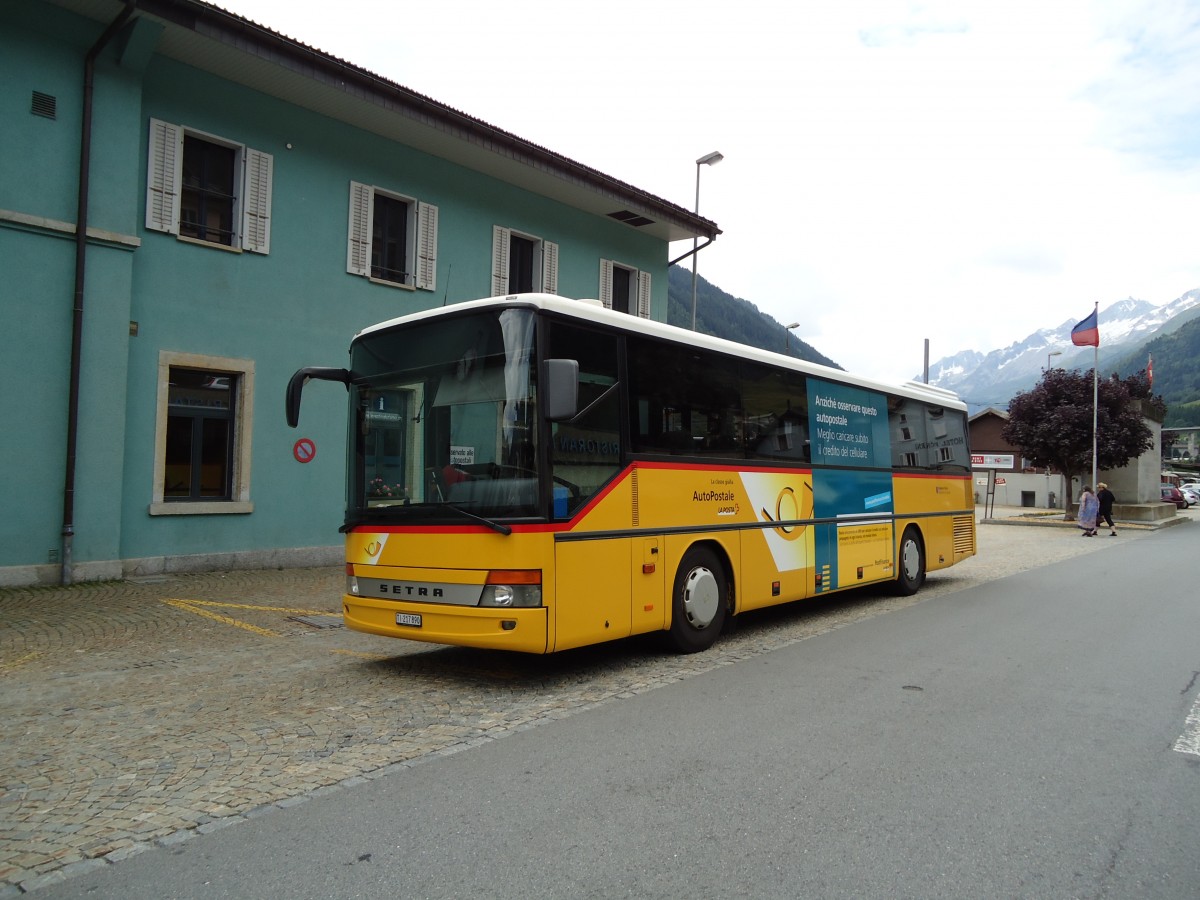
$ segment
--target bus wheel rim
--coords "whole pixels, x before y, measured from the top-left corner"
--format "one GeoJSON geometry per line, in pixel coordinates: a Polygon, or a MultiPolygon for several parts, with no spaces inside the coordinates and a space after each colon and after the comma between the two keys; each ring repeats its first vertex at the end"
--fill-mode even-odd
{"type": "Polygon", "coordinates": [[[683,593],[683,601],[684,611],[688,621],[694,628],[701,630],[712,624],[718,612],[720,600],[720,593],[717,578],[710,569],[699,567],[689,573],[685,582],[683,593]]]}
{"type": "Polygon", "coordinates": [[[905,575],[910,579],[915,579],[919,573],[920,555],[916,542],[912,539],[904,542],[903,551],[903,566],[905,575]]]}

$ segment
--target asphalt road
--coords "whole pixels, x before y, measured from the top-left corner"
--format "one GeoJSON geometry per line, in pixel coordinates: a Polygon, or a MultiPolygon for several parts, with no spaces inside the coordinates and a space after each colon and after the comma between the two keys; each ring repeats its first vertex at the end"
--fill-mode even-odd
{"type": "Polygon", "coordinates": [[[649,690],[613,697],[580,712],[445,755],[435,754],[378,778],[36,890],[39,900],[59,898],[644,897],[1082,897],[1195,898],[1200,892],[1200,755],[1185,750],[1200,691],[1200,610],[1187,573],[1199,536],[1187,527],[1173,528],[957,591],[948,591],[649,690]]]}

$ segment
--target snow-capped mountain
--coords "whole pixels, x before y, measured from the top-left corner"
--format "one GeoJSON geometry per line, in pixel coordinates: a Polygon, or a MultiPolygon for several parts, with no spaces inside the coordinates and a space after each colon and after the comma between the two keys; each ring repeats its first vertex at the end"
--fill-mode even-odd
{"type": "MultiPolygon", "coordinates": [[[[1092,368],[1093,348],[1074,346],[1071,341],[1071,330],[1077,321],[1067,320],[1056,327],[1042,328],[1005,348],[985,354],[967,349],[930,364],[930,383],[956,391],[974,411],[989,406],[1004,409],[1013,395],[1036,384],[1048,364],[1064,368],[1092,368]]],[[[1200,314],[1200,289],[1195,289],[1164,305],[1157,305],[1130,297],[1100,309],[1099,316],[1103,371],[1106,360],[1113,362],[1126,356],[1157,336],[1174,330],[1200,314]]]]}

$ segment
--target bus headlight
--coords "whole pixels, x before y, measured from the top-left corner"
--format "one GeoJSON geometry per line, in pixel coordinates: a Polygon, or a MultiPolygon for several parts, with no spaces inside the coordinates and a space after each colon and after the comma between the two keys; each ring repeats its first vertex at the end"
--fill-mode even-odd
{"type": "Polygon", "coordinates": [[[355,596],[359,595],[359,588],[357,578],[353,573],[353,567],[348,564],[345,568],[346,580],[345,589],[345,593],[351,595],[355,596]]]}
{"type": "Polygon", "coordinates": [[[541,570],[491,570],[482,591],[479,605],[483,607],[504,608],[523,608],[538,607],[542,605],[541,570]]]}

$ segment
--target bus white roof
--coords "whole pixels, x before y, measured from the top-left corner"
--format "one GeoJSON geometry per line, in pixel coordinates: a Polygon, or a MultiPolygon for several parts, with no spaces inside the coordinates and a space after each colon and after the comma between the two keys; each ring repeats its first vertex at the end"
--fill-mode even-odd
{"type": "Polygon", "coordinates": [[[711,350],[874,391],[896,394],[965,411],[967,407],[953,391],[914,381],[898,385],[873,380],[837,369],[647,319],[634,317],[605,308],[599,300],[581,300],[540,293],[526,293],[462,302],[405,315],[367,327],[354,336],[355,341],[364,336],[428,319],[496,307],[522,306],[534,308],[661,339],[711,350]]]}

